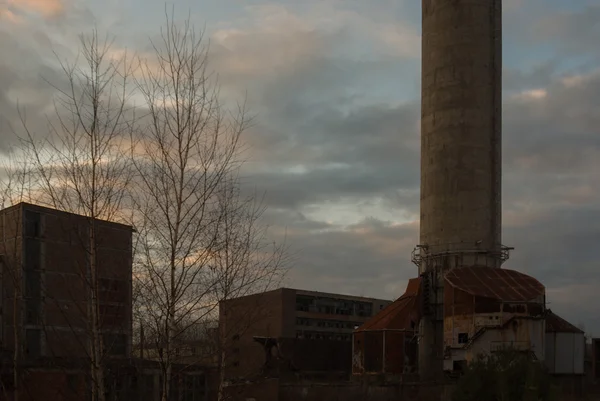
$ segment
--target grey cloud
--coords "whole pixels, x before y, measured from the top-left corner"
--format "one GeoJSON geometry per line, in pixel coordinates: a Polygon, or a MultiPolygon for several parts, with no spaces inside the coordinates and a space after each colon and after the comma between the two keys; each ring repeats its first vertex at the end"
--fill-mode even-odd
{"type": "MultiPolygon", "coordinates": [[[[247,88],[251,110],[257,113],[256,124],[245,136],[251,149],[243,176],[248,190],[266,191],[265,200],[269,208],[264,217],[275,237],[287,232],[287,240],[296,255],[289,286],[393,298],[402,294],[404,280],[416,276],[416,268],[410,264],[410,252],[418,240],[418,227],[368,219],[349,228],[307,218],[306,208],[351,199],[360,202],[383,198],[392,211],[417,213],[419,197],[419,102],[415,98],[400,105],[378,100],[374,93],[384,87],[394,87],[400,79],[410,80],[413,62],[391,57],[367,61],[349,59],[335,54],[332,49],[346,38],[339,32],[326,36],[319,32],[300,33],[277,40],[264,34],[243,36],[237,46],[252,44],[247,54],[232,44],[230,50],[213,42],[211,64],[219,74],[225,90],[239,95],[247,88]],[[266,56],[292,54],[296,59],[277,68],[262,70],[249,68],[253,50],[266,56]]],[[[560,83],[560,63],[551,60],[526,71],[509,64],[505,70],[504,139],[504,243],[517,247],[506,266],[537,276],[551,290],[598,281],[595,245],[600,242],[600,179],[594,171],[599,171],[600,127],[600,78],[592,76],[584,85],[568,87],[560,83]],[[519,90],[545,88],[548,96],[537,100],[518,100],[511,96],[519,90]]],[[[45,67],[33,51],[26,54],[17,54],[18,62],[0,67],[0,88],[13,84],[25,89],[24,72],[14,67],[20,63],[34,64],[30,79],[45,67]]],[[[600,332],[600,318],[592,307],[576,309],[565,297],[554,300],[553,307],[575,322],[580,319],[600,332]]],[[[576,38],[592,35],[566,24],[554,37],[564,42],[564,49],[575,45],[576,38]]],[[[0,109],[15,102],[0,91],[0,109]]],[[[0,35],[0,51],[16,45],[0,35]]],[[[413,88],[419,84],[416,75],[405,87],[413,88]]],[[[41,92],[38,108],[43,106],[45,93],[41,92]]],[[[39,82],[32,82],[32,88],[42,88],[39,82]]]]}
{"type": "Polygon", "coordinates": [[[534,89],[542,87],[545,87],[551,83],[555,73],[556,73],[557,64],[556,60],[548,60],[541,63],[528,70],[524,71],[521,69],[512,67],[505,67],[503,70],[503,88],[505,94],[526,89],[534,89]]]}
{"type": "MultiPolygon", "coordinates": [[[[509,69],[505,79],[505,88],[512,91],[542,88],[547,90],[546,98],[522,100],[506,96],[504,108],[504,212],[514,216],[505,219],[504,242],[517,248],[506,266],[534,275],[548,287],[550,292],[580,283],[598,281],[596,261],[598,257],[594,244],[600,242],[600,226],[591,221],[600,221],[599,211],[591,206],[600,199],[595,171],[599,171],[596,153],[600,144],[597,130],[600,104],[598,81],[593,77],[584,85],[569,87],[564,85],[553,63],[548,62],[528,71],[509,69]],[[521,209],[522,202],[531,203],[530,209],[521,209]]],[[[395,210],[406,208],[418,211],[419,154],[417,129],[419,104],[414,103],[398,108],[373,105],[358,105],[344,96],[344,81],[317,81],[322,86],[313,90],[344,99],[339,108],[304,95],[303,86],[311,84],[310,75],[297,77],[286,75],[286,81],[273,80],[269,86],[276,88],[261,100],[268,112],[259,115],[261,123],[269,128],[263,131],[274,140],[261,140],[265,162],[278,166],[306,164],[308,172],[289,174],[275,167],[252,176],[251,180],[267,190],[267,200],[281,211],[297,212],[303,205],[336,201],[349,196],[359,200],[398,192],[407,195],[394,204],[395,210]],[[346,168],[324,169],[327,163],[345,163],[346,168]]],[[[325,290],[331,285],[341,291],[378,295],[390,280],[399,283],[417,273],[408,260],[413,245],[417,240],[417,229],[395,231],[373,223],[365,232],[314,230],[290,234],[289,241],[299,247],[301,256],[295,265],[294,282],[298,285],[325,290]],[[382,256],[376,244],[386,238],[398,244],[394,254],[382,256]]],[[[594,322],[598,310],[580,308],[576,314],[567,299],[550,296],[552,307],[574,322],[585,321],[591,330],[600,330],[594,322]]],[[[389,71],[381,80],[394,79],[389,71]]],[[[399,295],[403,289],[399,286],[391,291],[399,295]]],[[[328,65],[320,60],[317,65],[328,65]]]]}
{"type": "Polygon", "coordinates": [[[589,5],[573,11],[566,11],[547,15],[532,26],[534,32],[534,38],[540,41],[554,41],[563,50],[574,53],[587,54],[591,52],[597,54],[597,38],[600,33],[600,6],[596,5],[589,5]]]}
{"type": "Polygon", "coordinates": [[[389,298],[395,298],[401,295],[403,289],[385,289],[385,283],[392,281],[396,283],[401,282],[416,275],[416,267],[410,263],[410,252],[417,237],[417,227],[410,225],[391,226],[387,223],[372,219],[368,219],[359,224],[342,230],[298,235],[293,238],[295,248],[298,249],[298,256],[292,273],[295,284],[318,290],[359,294],[389,298]]]}

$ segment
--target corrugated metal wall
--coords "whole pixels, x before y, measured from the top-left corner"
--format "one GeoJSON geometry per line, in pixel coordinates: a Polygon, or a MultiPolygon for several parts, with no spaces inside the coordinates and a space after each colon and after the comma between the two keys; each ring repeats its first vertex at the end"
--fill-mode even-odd
{"type": "Polygon", "coordinates": [[[352,363],[352,373],[356,375],[365,374],[379,374],[383,373],[394,374],[403,374],[407,357],[409,364],[416,365],[416,350],[417,346],[416,342],[411,342],[414,336],[414,332],[387,330],[385,331],[371,331],[355,332],[353,341],[354,343],[352,363]]]}
{"type": "Polygon", "coordinates": [[[556,374],[577,375],[584,374],[585,346],[585,339],[583,333],[546,333],[546,350],[545,361],[550,373],[556,374]]]}

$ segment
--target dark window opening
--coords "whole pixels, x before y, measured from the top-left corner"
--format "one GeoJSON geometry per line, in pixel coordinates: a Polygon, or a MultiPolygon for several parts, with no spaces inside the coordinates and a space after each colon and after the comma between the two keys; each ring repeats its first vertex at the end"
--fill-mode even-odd
{"type": "Polygon", "coordinates": [[[41,298],[41,273],[38,271],[30,271],[25,271],[25,296],[33,298],[41,298]]]}
{"type": "Polygon", "coordinates": [[[25,351],[27,356],[32,358],[36,358],[41,356],[41,330],[35,329],[26,329],[26,347],[25,351]]]}
{"type": "Polygon", "coordinates": [[[465,371],[467,366],[467,362],[464,360],[460,360],[458,361],[453,361],[453,371],[458,372],[463,372],[465,371]]]}
{"type": "Polygon", "coordinates": [[[465,344],[468,342],[469,338],[468,333],[459,333],[458,336],[458,343],[461,344],[465,344]]]}
{"type": "Polygon", "coordinates": [[[25,264],[24,268],[29,271],[34,270],[39,270],[41,266],[40,267],[41,255],[41,245],[40,241],[33,239],[26,239],[25,260],[25,264]]]}
{"type": "Polygon", "coordinates": [[[105,333],[103,336],[103,340],[104,350],[106,354],[112,355],[125,356],[127,348],[127,336],[124,334],[120,334],[105,333]]]}
{"type": "Polygon", "coordinates": [[[25,211],[25,236],[30,237],[36,238],[40,236],[41,228],[41,218],[40,213],[35,212],[31,211],[25,211]]]}
{"type": "Polygon", "coordinates": [[[67,375],[66,379],[69,390],[74,392],[78,390],[79,378],[80,377],[76,374],[67,374],[67,375]]]}
{"type": "Polygon", "coordinates": [[[39,324],[40,322],[41,308],[41,304],[39,299],[25,299],[25,324],[39,324]]]}

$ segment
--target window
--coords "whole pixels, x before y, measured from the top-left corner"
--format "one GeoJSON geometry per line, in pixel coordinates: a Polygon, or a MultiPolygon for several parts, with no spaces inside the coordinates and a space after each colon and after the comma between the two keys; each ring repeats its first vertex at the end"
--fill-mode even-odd
{"type": "Polygon", "coordinates": [[[41,228],[41,218],[40,213],[35,212],[27,210],[25,213],[25,236],[30,237],[36,238],[40,236],[41,228]]]}
{"type": "Polygon", "coordinates": [[[41,253],[41,244],[39,240],[31,239],[26,239],[25,260],[25,264],[24,268],[28,271],[40,269],[41,253]]]}
{"type": "Polygon", "coordinates": [[[469,338],[468,333],[459,333],[458,336],[458,343],[460,344],[464,344],[468,342],[469,338]]]}
{"type": "Polygon", "coordinates": [[[40,271],[25,271],[25,296],[33,298],[41,298],[41,275],[40,271]]]}
{"type": "Polygon", "coordinates": [[[67,374],[66,378],[67,384],[68,387],[70,391],[75,392],[78,390],[79,380],[79,376],[76,374],[67,374]]]}
{"type": "Polygon", "coordinates": [[[39,324],[40,320],[41,304],[39,299],[35,299],[27,298],[25,301],[25,324],[39,324]]]}
{"type": "Polygon", "coordinates": [[[37,329],[26,329],[26,347],[25,352],[27,356],[32,358],[36,358],[41,356],[41,330],[37,329]]]}
{"type": "Polygon", "coordinates": [[[118,325],[122,320],[125,316],[124,312],[123,307],[118,305],[100,304],[99,307],[99,317],[101,321],[101,324],[105,327],[118,325]]]}
{"type": "Polygon", "coordinates": [[[112,355],[125,356],[127,352],[127,335],[123,334],[104,333],[103,336],[104,350],[106,354],[112,355]]]}

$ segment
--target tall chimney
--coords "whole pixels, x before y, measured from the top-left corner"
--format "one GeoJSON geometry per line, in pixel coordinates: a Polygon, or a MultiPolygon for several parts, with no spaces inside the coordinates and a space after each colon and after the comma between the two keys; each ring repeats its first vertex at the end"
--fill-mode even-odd
{"type": "Polygon", "coordinates": [[[501,74],[502,63],[501,24],[501,0],[422,0],[422,78],[420,242],[412,257],[424,279],[425,315],[421,322],[419,342],[419,371],[423,379],[434,379],[443,373],[443,275],[449,269],[459,266],[481,266],[499,267],[508,256],[507,249],[501,246],[501,74]]]}

